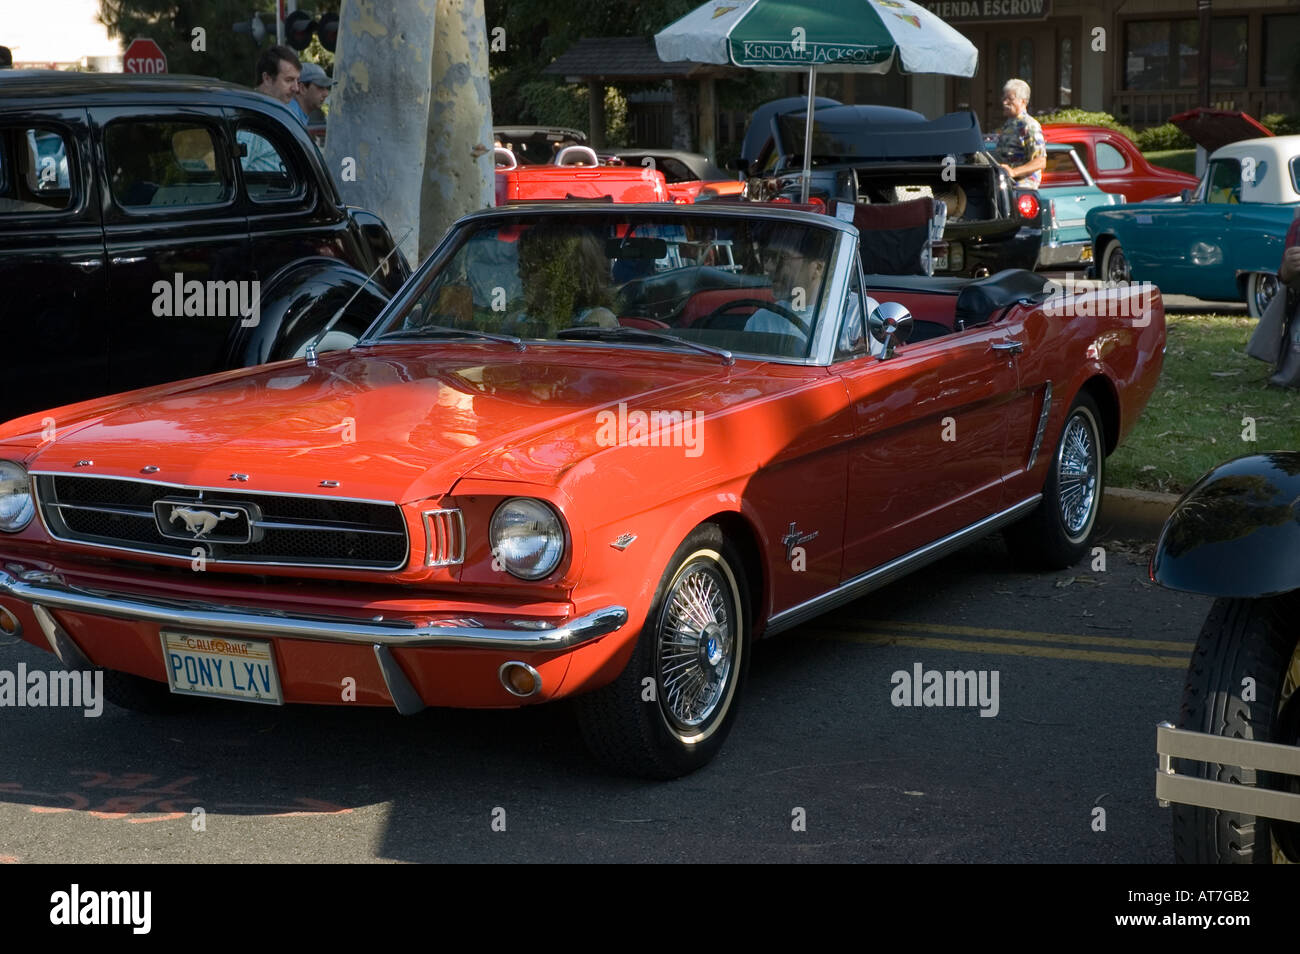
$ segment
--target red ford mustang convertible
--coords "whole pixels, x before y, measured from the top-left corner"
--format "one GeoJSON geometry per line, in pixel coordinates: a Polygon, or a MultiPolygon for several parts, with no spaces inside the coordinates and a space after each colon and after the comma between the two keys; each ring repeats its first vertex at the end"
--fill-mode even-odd
{"type": "Polygon", "coordinates": [[[1056,567],[1086,553],[1102,496],[1105,457],[1133,425],[1158,380],[1165,338],[1163,306],[1151,288],[1063,297],[1033,273],[1009,270],[979,281],[875,274],[854,226],[838,217],[754,205],[658,206],[567,203],[481,212],[461,220],[355,347],[55,409],[0,425],[0,630],[53,650],[68,668],[104,668],[109,698],[129,707],[163,706],[180,693],[276,704],[509,707],[573,697],[590,750],[612,770],[662,779],[696,770],[717,752],[735,719],[753,641],[791,628],[1000,528],[1020,555],[1056,567]]]}

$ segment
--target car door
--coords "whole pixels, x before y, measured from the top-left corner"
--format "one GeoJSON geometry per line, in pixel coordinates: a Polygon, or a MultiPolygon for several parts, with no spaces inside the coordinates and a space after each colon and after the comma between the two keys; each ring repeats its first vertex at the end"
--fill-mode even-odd
{"type": "Polygon", "coordinates": [[[108,393],[106,352],[110,319],[104,306],[107,278],[97,185],[93,173],[85,108],[41,108],[0,112],[0,288],[4,292],[0,313],[0,381],[0,420],[108,393]]]}
{"type": "Polygon", "coordinates": [[[242,203],[248,220],[251,262],[257,278],[265,285],[283,266],[318,255],[349,261],[353,252],[347,245],[347,218],[334,206],[332,193],[324,191],[315,167],[305,152],[316,147],[301,141],[287,125],[253,110],[228,109],[241,155],[238,162],[242,203]]]}
{"type": "Polygon", "coordinates": [[[1211,161],[1205,179],[1191,202],[1151,204],[1151,212],[1138,212],[1135,225],[1143,240],[1134,245],[1130,258],[1134,279],[1151,281],[1167,291],[1211,299],[1231,300],[1237,297],[1230,235],[1233,217],[1240,211],[1241,177],[1240,162],[1232,157],[1211,161]]]}
{"type": "MultiPolygon", "coordinates": [[[[849,579],[994,514],[1003,504],[1002,480],[1008,418],[1018,385],[1014,349],[1019,346],[1002,327],[988,323],[904,345],[884,361],[860,350],[832,366],[844,381],[856,428],[849,456],[849,503],[846,516],[843,578],[849,579]]],[[[933,296],[934,317],[952,323],[952,296],[933,296]]],[[[887,291],[875,296],[880,303],[890,299],[887,291]]]]}
{"type": "Polygon", "coordinates": [[[91,110],[104,176],[103,219],[109,267],[109,302],[114,316],[110,344],[112,389],[125,390],[222,370],[233,339],[250,320],[255,289],[251,284],[247,223],[237,202],[232,146],[219,109],[102,107],[91,110]]]}
{"type": "Polygon", "coordinates": [[[1073,150],[1049,152],[1047,170],[1052,173],[1050,187],[1040,190],[1040,198],[1050,201],[1051,241],[1058,243],[1086,242],[1089,238],[1085,223],[1088,211],[1093,208],[1110,206],[1110,196],[1094,185],[1077,153],[1073,150]]]}

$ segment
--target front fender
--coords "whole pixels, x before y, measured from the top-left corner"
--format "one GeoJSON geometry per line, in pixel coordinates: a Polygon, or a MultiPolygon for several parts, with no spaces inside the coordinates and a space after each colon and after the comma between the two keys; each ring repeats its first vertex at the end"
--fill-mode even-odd
{"type": "Polygon", "coordinates": [[[260,320],[250,335],[239,341],[231,366],[253,366],[276,359],[277,349],[283,344],[311,331],[319,332],[358,289],[363,289],[336,324],[358,334],[371,324],[389,298],[387,291],[360,271],[334,259],[312,258],[292,263],[269,278],[261,295],[260,320]]]}
{"type": "Polygon", "coordinates": [[[1213,469],[1184,495],[1162,530],[1150,568],[1152,580],[1173,589],[1214,596],[1245,598],[1267,597],[1300,588],[1300,453],[1279,452],[1238,458],[1213,469]]]}

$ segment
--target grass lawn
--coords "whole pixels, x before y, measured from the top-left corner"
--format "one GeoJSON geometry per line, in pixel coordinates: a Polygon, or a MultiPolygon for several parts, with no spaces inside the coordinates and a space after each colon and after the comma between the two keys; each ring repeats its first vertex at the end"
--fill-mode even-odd
{"type": "Polygon", "coordinates": [[[1153,397],[1123,446],[1108,461],[1107,485],[1177,493],[1181,493],[1212,466],[1238,456],[1275,450],[1300,450],[1300,391],[1276,388],[1266,384],[1273,368],[1244,354],[1245,345],[1257,322],[1244,315],[1172,314],[1167,316],[1168,343],[1161,378],[1153,397]],[[1255,443],[1243,440],[1244,416],[1255,419],[1255,443]]]}
{"type": "Polygon", "coordinates": [[[1179,150],[1171,150],[1155,151],[1144,153],[1145,158],[1154,165],[1160,166],[1189,174],[1195,175],[1195,149],[1183,149],[1179,150]]]}

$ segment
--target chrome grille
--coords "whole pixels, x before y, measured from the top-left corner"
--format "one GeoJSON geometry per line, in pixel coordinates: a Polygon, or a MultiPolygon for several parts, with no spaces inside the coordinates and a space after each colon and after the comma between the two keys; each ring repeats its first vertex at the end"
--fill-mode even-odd
{"type": "Polygon", "coordinates": [[[208,560],[215,563],[391,570],[402,569],[409,559],[409,544],[402,510],[394,504],[332,499],[324,496],[294,496],[225,489],[195,488],[126,479],[52,474],[35,474],[36,496],[45,525],[56,540],[190,559],[194,546],[203,546],[208,560]],[[251,513],[251,541],[240,543],[166,537],[160,532],[153,508],[156,501],[216,512],[224,504],[245,506],[251,513]]]}
{"type": "Polygon", "coordinates": [[[423,518],[426,536],[426,566],[445,566],[463,563],[465,551],[465,530],[462,512],[458,509],[439,509],[423,512],[423,518]]]}

